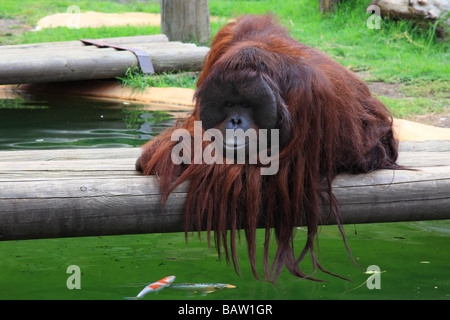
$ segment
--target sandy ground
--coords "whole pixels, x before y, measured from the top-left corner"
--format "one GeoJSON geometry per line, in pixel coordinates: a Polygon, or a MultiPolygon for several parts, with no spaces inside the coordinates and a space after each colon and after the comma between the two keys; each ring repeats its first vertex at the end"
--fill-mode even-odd
{"type": "MultiPolygon", "coordinates": [[[[144,25],[155,26],[160,26],[161,21],[161,17],[159,13],[146,13],[138,12],[116,13],[86,12],[78,14],[64,13],[59,13],[47,16],[39,20],[37,24],[37,29],[57,27],[65,27],[78,28],[93,27],[91,28],[106,26],[124,26],[128,25],[133,26],[140,26],[144,25]]],[[[222,18],[211,16],[210,21],[217,21],[222,18]]]]}
{"type": "Polygon", "coordinates": [[[152,13],[133,12],[129,13],[111,13],[89,12],[77,14],[63,13],[59,13],[47,16],[39,20],[37,24],[38,29],[57,27],[67,27],[78,28],[110,26],[124,26],[128,25],[133,26],[140,26],[144,25],[159,26],[161,22],[160,14],[152,13]]]}

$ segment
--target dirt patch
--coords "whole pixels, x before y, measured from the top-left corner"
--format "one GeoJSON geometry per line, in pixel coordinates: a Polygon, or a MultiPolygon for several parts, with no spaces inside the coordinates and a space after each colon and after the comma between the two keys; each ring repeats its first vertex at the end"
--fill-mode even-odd
{"type": "Polygon", "coordinates": [[[90,27],[94,28],[106,26],[122,26],[131,25],[135,26],[144,25],[159,26],[161,21],[160,14],[152,13],[131,12],[129,13],[112,13],[90,12],[76,14],[76,15],[68,13],[59,13],[47,16],[39,20],[37,24],[38,28],[72,27],[75,28],[85,28],[90,27]]]}
{"type": "Polygon", "coordinates": [[[0,44],[4,43],[2,42],[7,42],[7,38],[13,36],[19,35],[23,33],[23,32],[27,32],[33,29],[33,27],[25,24],[21,21],[17,19],[0,19],[0,44]]]}
{"type": "MultiPolygon", "coordinates": [[[[371,92],[378,96],[385,96],[391,98],[397,99],[408,98],[408,95],[403,94],[401,90],[404,85],[400,83],[392,84],[381,82],[373,82],[367,83],[371,92]]],[[[408,118],[408,120],[444,128],[450,128],[450,107],[447,107],[444,112],[440,113],[434,113],[422,115],[415,115],[408,118]]],[[[433,96],[429,96],[429,98],[433,98],[433,96]]]]}
{"type": "Polygon", "coordinates": [[[447,112],[440,114],[429,114],[413,116],[410,120],[413,121],[421,123],[435,126],[445,128],[450,128],[450,108],[447,108],[447,112]]]}
{"type": "Polygon", "coordinates": [[[397,84],[390,84],[382,82],[374,82],[370,83],[367,83],[369,88],[372,93],[374,93],[379,96],[385,96],[398,99],[407,97],[401,92],[401,89],[403,85],[399,83],[397,84]]]}

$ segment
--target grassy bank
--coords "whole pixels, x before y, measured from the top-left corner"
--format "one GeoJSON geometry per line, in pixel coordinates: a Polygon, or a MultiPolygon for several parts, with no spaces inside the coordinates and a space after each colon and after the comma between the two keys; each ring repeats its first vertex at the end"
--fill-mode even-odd
{"type": "MultiPolygon", "coordinates": [[[[369,29],[365,24],[370,15],[364,11],[368,3],[361,0],[347,1],[333,14],[323,15],[318,12],[318,1],[312,0],[299,1],[295,0],[240,1],[210,0],[210,12],[212,16],[223,17],[211,25],[213,35],[222,27],[227,19],[243,14],[262,14],[270,12],[279,18],[280,22],[290,30],[292,35],[300,41],[324,51],[347,68],[358,72],[368,82],[379,81],[390,83],[403,84],[399,89],[400,97],[380,97],[396,116],[405,117],[415,114],[434,112],[448,112],[450,79],[450,53],[449,42],[437,39],[431,29],[425,30],[404,21],[381,21],[381,29],[369,29]]],[[[43,0],[39,1],[25,0],[3,0],[0,4],[0,18],[17,19],[26,24],[35,25],[38,20],[48,14],[66,12],[69,5],[77,4],[82,12],[91,11],[111,12],[159,12],[159,5],[154,1],[129,1],[122,3],[115,1],[65,1],[43,0]]],[[[46,29],[8,37],[0,36],[0,43],[22,43],[71,40],[87,37],[93,38],[160,33],[160,27],[131,27],[114,27],[71,29],[67,28],[46,29]]],[[[170,86],[195,87],[195,81],[191,73],[185,76],[161,75],[151,78],[134,73],[130,73],[120,81],[141,88],[148,86],[170,86]]]]}

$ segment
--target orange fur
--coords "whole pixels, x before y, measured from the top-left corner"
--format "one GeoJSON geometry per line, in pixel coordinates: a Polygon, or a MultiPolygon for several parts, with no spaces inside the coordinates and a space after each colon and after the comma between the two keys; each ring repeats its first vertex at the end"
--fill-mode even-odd
{"type": "MultiPolygon", "coordinates": [[[[240,229],[244,229],[253,273],[257,278],[255,233],[258,226],[266,227],[263,259],[265,279],[275,281],[285,265],[293,275],[314,279],[309,275],[305,275],[299,268],[300,261],[310,251],[315,274],[317,268],[328,273],[319,263],[315,255],[314,242],[321,216],[319,205],[321,196],[328,203],[330,213],[340,222],[339,211],[331,187],[334,177],[341,172],[367,172],[381,168],[396,168],[397,144],[392,133],[392,120],[385,106],[371,95],[366,85],[352,73],[319,51],[296,41],[269,16],[244,16],[228,24],[215,36],[197,84],[195,108],[191,116],[177,126],[193,132],[193,121],[199,120],[199,102],[211,78],[239,82],[259,75],[267,82],[277,98],[278,110],[278,128],[287,138],[280,151],[278,174],[271,176],[260,176],[259,165],[241,164],[190,164],[174,165],[169,155],[176,142],[169,140],[174,128],[167,131],[145,145],[140,160],[140,166],[145,174],[157,174],[161,180],[161,192],[163,204],[171,191],[183,181],[191,180],[185,208],[186,230],[206,228],[209,236],[212,230],[220,258],[223,249],[227,262],[231,259],[238,272],[239,266],[236,251],[236,236],[240,229]],[[294,249],[294,227],[305,223],[308,228],[306,244],[297,258],[294,249]],[[278,244],[271,268],[269,268],[269,246],[272,227],[278,244]]],[[[339,227],[345,240],[343,231],[339,222],[339,227]]]]}

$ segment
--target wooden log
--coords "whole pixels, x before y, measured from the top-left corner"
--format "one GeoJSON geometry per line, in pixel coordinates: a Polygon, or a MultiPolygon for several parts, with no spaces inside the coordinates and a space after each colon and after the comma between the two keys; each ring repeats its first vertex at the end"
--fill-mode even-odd
{"type": "MultiPolygon", "coordinates": [[[[53,53],[64,52],[68,50],[68,47],[60,46],[50,47],[46,46],[38,47],[32,49],[16,48],[13,47],[8,49],[3,49],[0,45],[0,53],[2,58],[6,56],[13,56],[22,55],[26,56],[35,55],[52,55],[53,53]]],[[[166,51],[179,48],[196,48],[197,46],[192,43],[184,43],[177,41],[173,41],[169,42],[148,42],[136,43],[124,44],[124,46],[128,46],[135,49],[150,50],[164,50],[166,51]]],[[[85,45],[83,46],[70,47],[70,50],[79,52],[88,51],[95,51],[99,49],[99,48],[93,45],[85,45]]],[[[108,49],[106,48],[100,48],[103,49],[108,49]]]]}
{"type": "Polygon", "coordinates": [[[415,1],[407,0],[373,0],[370,5],[377,5],[381,10],[381,14],[384,18],[389,15],[392,18],[420,20],[424,20],[433,22],[440,18],[444,18],[450,9],[450,0],[413,0],[415,1]]]}
{"type": "MultiPolygon", "coordinates": [[[[99,48],[93,45],[82,47],[77,47],[70,50],[70,54],[67,53],[68,48],[55,48],[51,49],[47,48],[43,48],[33,49],[33,51],[26,51],[21,50],[19,51],[12,49],[0,52],[2,59],[9,60],[16,60],[18,55],[25,61],[34,59],[39,60],[46,61],[55,57],[63,57],[72,58],[78,56],[82,57],[87,54],[94,56],[106,53],[111,54],[118,51],[127,51],[125,50],[118,50],[114,48],[105,47],[103,48],[99,48]]],[[[149,44],[151,43],[133,45],[132,49],[137,49],[145,51],[150,55],[180,54],[181,56],[188,51],[198,51],[199,49],[205,47],[198,47],[194,44],[187,44],[179,42],[168,42],[166,43],[157,43],[149,44]]],[[[200,49],[202,52],[204,49],[200,49]]]]}
{"type": "MultiPolygon", "coordinates": [[[[72,48],[83,47],[87,46],[78,40],[73,41],[67,41],[53,42],[37,43],[14,45],[10,45],[0,46],[0,53],[11,49],[20,50],[26,50],[44,48],[72,48]]],[[[118,45],[124,45],[142,43],[151,43],[156,42],[161,43],[169,41],[167,36],[163,34],[155,34],[157,35],[133,36],[125,37],[121,37],[103,38],[98,40],[106,42],[111,44],[118,45]]]]}
{"type": "Polygon", "coordinates": [[[437,140],[431,140],[429,141],[402,141],[399,146],[399,151],[403,152],[407,151],[411,152],[416,151],[441,152],[445,152],[450,151],[450,140],[445,140],[441,141],[437,140]]]}
{"type": "MultiPolygon", "coordinates": [[[[61,49],[55,50],[37,50],[36,52],[29,50],[20,55],[13,53],[8,55],[5,50],[0,63],[0,84],[40,83],[47,82],[85,80],[114,78],[120,76],[124,76],[128,68],[139,65],[136,57],[131,51],[123,51],[110,48],[96,48],[88,46],[75,50],[61,49]]],[[[203,67],[204,58],[210,48],[187,45],[181,45],[177,43],[171,47],[159,48],[155,46],[140,45],[144,50],[148,52],[156,72],[179,70],[199,70],[203,67]]]]}
{"type": "MultiPolygon", "coordinates": [[[[0,152],[0,239],[4,240],[145,233],[184,231],[183,209],[188,186],[187,182],[178,187],[170,196],[164,209],[160,205],[158,178],[143,176],[134,170],[134,161],[141,151],[137,148],[116,149],[50,150],[0,152]]],[[[399,164],[414,167],[418,171],[404,170],[380,170],[372,173],[356,175],[340,174],[333,183],[334,192],[338,200],[344,223],[362,223],[446,219],[450,219],[450,152],[401,152],[399,164]]],[[[323,224],[336,223],[331,219],[327,221],[328,210],[323,206],[323,224]]]]}
{"type": "MultiPolygon", "coordinates": [[[[440,19],[444,19],[443,21],[446,26],[450,26],[450,17],[447,15],[450,10],[450,0],[374,0],[370,3],[379,7],[381,12],[382,17],[389,17],[393,19],[401,19],[412,20],[418,23],[422,26],[427,27],[429,22],[434,23],[440,19]]],[[[440,34],[444,34],[444,29],[439,27],[436,29],[440,34]]]]}

